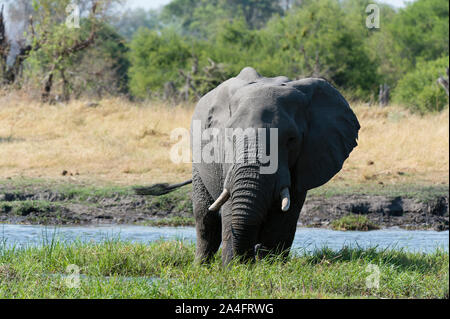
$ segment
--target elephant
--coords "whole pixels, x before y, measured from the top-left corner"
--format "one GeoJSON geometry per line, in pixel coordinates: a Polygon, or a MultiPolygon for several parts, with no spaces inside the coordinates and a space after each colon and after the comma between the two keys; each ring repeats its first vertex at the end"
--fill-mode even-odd
{"type": "MultiPolygon", "coordinates": [[[[160,184],[156,187],[143,187],[135,189],[138,193],[147,194],[165,193],[191,182],[193,210],[196,226],[196,261],[209,262],[222,245],[222,262],[226,265],[235,257],[243,261],[252,261],[269,255],[288,256],[292,245],[300,212],[305,201],[307,191],[323,185],[341,170],[344,162],[357,144],[359,125],[358,119],[343,96],[327,80],[320,78],[306,78],[294,81],[284,76],[270,78],[261,76],[254,68],[246,67],[235,77],[228,79],[202,97],[196,105],[191,121],[191,141],[192,155],[198,159],[192,162],[192,180],[175,185],[160,184]],[[239,161],[225,161],[221,154],[216,161],[206,161],[203,155],[209,152],[197,147],[205,147],[211,140],[199,141],[199,132],[215,129],[220,138],[225,130],[245,130],[250,129],[263,129],[255,142],[244,134],[232,136],[232,141],[228,140],[239,161]],[[275,149],[276,170],[263,174],[263,168],[269,169],[268,165],[259,161],[245,161],[256,153],[266,152],[275,149]],[[277,131],[275,142],[268,138],[271,128],[277,131]],[[265,146],[262,152],[258,146],[265,146]]],[[[225,143],[219,141],[217,145],[225,143]]]]}

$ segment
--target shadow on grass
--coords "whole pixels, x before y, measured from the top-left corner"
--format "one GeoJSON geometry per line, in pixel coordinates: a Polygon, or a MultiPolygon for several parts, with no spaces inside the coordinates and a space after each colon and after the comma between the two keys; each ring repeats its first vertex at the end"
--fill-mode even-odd
{"type": "Polygon", "coordinates": [[[336,251],[326,247],[315,251],[310,255],[305,255],[305,257],[310,264],[348,262],[352,262],[360,260],[370,263],[393,266],[402,271],[416,271],[424,274],[428,272],[440,269],[439,265],[435,261],[435,257],[440,256],[444,257],[446,253],[442,250],[438,250],[432,254],[405,252],[403,249],[399,250],[380,250],[376,247],[361,249],[363,248],[344,247],[337,251],[336,251]]]}
{"type": "Polygon", "coordinates": [[[25,140],[21,138],[15,138],[11,136],[5,136],[7,137],[0,136],[0,144],[2,143],[6,143],[21,142],[25,140]]]}

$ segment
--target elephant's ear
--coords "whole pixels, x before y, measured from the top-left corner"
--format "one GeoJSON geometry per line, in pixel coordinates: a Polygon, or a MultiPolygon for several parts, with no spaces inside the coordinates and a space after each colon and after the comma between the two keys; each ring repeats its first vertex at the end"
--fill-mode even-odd
{"type": "Polygon", "coordinates": [[[305,94],[307,98],[306,112],[308,119],[308,127],[305,133],[301,155],[296,165],[295,178],[296,187],[300,190],[306,190],[314,188],[324,184],[340,171],[344,162],[350,153],[357,144],[358,133],[360,126],[356,117],[346,100],[331,84],[324,80],[315,78],[311,78],[289,82],[288,84],[305,94]]]}

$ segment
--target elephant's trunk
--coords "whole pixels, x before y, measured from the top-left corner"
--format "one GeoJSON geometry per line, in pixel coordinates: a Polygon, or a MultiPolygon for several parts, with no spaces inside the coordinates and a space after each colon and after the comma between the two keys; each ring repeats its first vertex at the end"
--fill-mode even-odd
{"type": "Polygon", "coordinates": [[[260,174],[260,165],[240,165],[234,167],[231,195],[232,221],[231,219],[232,233],[232,242],[233,252],[235,256],[241,256],[245,259],[253,259],[254,255],[254,249],[258,239],[258,232],[272,202],[273,198],[273,188],[267,185],[274,185],[273,179],[273,175],[268,175],[260,174]]]}

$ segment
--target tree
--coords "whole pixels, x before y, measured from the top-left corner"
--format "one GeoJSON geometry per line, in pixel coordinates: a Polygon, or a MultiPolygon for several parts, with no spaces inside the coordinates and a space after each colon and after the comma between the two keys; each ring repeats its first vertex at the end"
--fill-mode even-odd
{"type": "Polygon", "coordinates": [[[23,63],[28,56],[32,48],[32,47],[26,40],[23,34],[29,21],[28,17],[32,10],[31,1],[27,0],[18,0],[12,3],[8,3],[8,27],[5,18],[4,5],[2,4],[0,12],[0,75],[1,77],[0,84],[7,85],[14,84],[22,68],[23,63]]]}
{"type": "Polygon", "coordinates": [[[373,32],[368,44],[371,49],[372,55],[379,66],[378,71],[384,82],[393,87],[405,74],[414,70],[417,62],[432,61],[449,54],[449,4],[448,0],[417,0],[413,2],[408,2],[405,7],[400,9],[396,12],[391,8],[384,6],[381,7],[382,25],[378,32],[373,32]]]}
{"type": "MultiPolygon", "coordinates": [[[[104,93],[112,95],[123,94],[128,94],[128,70],[129,66],[128,53],[128,47],[124,38],[116,32],[112,26],[103,23],[98,26],[96,34],[96,43],[85,50],[81,51],[73,57],[72,62],[67,65],[66,74],[68,75],[70,84],[70,93],[78,97],[82,95],[94,95],[101,98],[104,93]]],[[[83,32],[88,33],[91,27],[88,21],[82,25],[83,32]]]]}
{"type": "Polygon", "coordinates": [[[270,75],[285,74],[292,78],[313,76],[326,78],[342,89],[349,91],[357,97],[366,98],[378,85],[377,64],[371,59],[365,44],[368,32],[363,23],[357,22],[362,19],[361,14],[356,18],[353,12],[346,10],[343,3],[337,1],[327,0],[312,1],[305,0],[288,12],[285,17],[272,20],[265,29],[261,30],[261,44],[265,49],[258,49],[260,60],[257,64],[262,72],[270,75]]]}
{"type": "Polygon", "coordinates": [[[405,75],[398,83],[393,95],[393,100],[398,103],[404,104],[412,110],[417,112],[424,113],[432,111],[441,111],[448,103],[448,97],[446,93],[436,81],[439,76],[444,73],[449,66],[449,57],[446,56],[433,61],[421,62],[418,63],[416,68],[405,75]]]}
{"type": "Polygon", "coordinates": [[[161,17],[165,22],[178,27],[177,28],[183,35],[192,35],[198,38],[207,39],[213,38],[220,28],[224,21],[229,22],[243,18],[250,29],[259,29],[265,26],[272,16],[277,15],[282,15],[284,12],[281,3],[285,3],[285,1],[262,0],[173,0],[163,8],[161,17]]]}
{"type": "Polygon", "coordinates": [[[130,58],[131,66],[129,70],[130,84],[130,90],[136,97],[145,98],[152,96],[163,89],[165,83],[172,80],[176,86],[181,86],[182,80],[179,74],[179,69],[186,68],[192,55],[188,46],[180,35],[170,29],[165,29],[160,33],[144,28],[138,30],[130,44],[130,58]]]}
{"type": "Polygon", "coordinates": [[[116,18],[113,24],[117,30],[117,32],[128,40],[131,40],[134,34],[139,28],[144,27],[151,30],[158,30],[163,26],[159,17],[159,12],[155,10],[147,10],[140,8],[136,8],[138,9],[124,11],[124,14],[116,18]]]}
{"type": "Polygon", "coordinates": [[[282,15],[283,11],[279,1],[267,0],[229,0],[227,1],[222,1],[223,5],[227,7],[230,12],[235,12],[241,10],[248,26],[252,29],[258,29],[264,27],[269,19],[275,14],[282,15]]]}
{"type": "Polygon", "coordinates": [[[400,9],[398,13],[389,28],[390,32],[398,44],[398,46],[394,47],[398,56],[408,62],[405,67],[409,68],[414,67],[415,63],[420,60],[427,61],[434,60],[444,55],[449,55],[449,2],[446,0],[416,0],[416,1],[408,3],[404,9],[400,9]]]}
{"type": "MultiPolygon", "coordinates": [[[[78,53],[87,49],[93,44],[101,22],[106,16],[114,0],[88,0],[80,1],[77,7],[70,7],[71,0],[32,0],[32,15],[29,20],[29,30],[24,40],[26,44],[21,50],[16,61],[17,66],[13,65],[12,70],[18,70],[26,61],[36,76],[44,76],[41,97],[43,101],[49,101],[55,77],[59,76],[63,84],[62,100],[68,100],[70,91],[70,83],[66,71],[78,53]],[[88,32],[83,28],[67,24],[67,10],[71,8],[76,16],[79,11],[80,24],[88,23],[90,27],[88,32]]],[[[13,81],[17,80],[15,75],[13,81]]]]}

